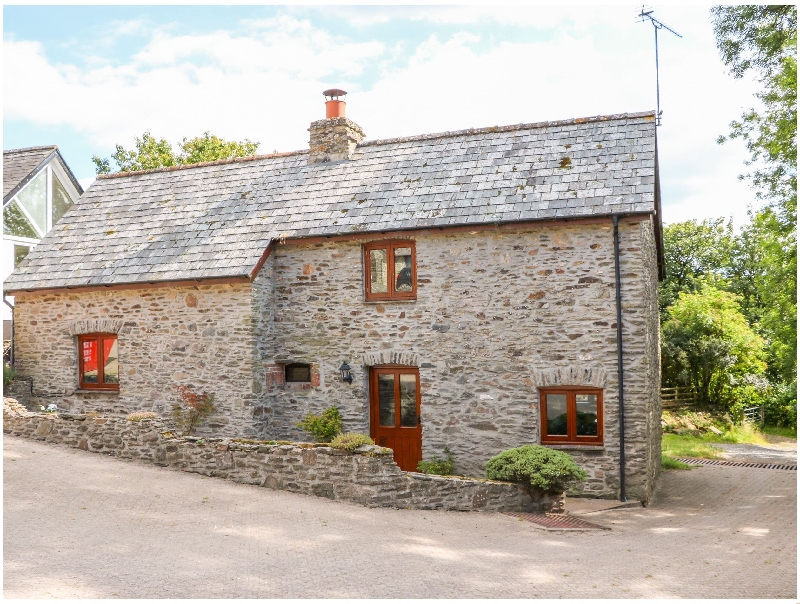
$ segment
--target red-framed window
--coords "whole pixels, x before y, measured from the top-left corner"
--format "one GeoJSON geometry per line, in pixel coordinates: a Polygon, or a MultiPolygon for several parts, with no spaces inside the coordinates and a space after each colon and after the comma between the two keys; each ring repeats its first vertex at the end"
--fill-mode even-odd
{"type": "Polygon", "coordinates": [[[79,374],[79,384],[81,389],[114,390],[119,390],[118,344],[116,334],[87,334],[78,336],[79,374]]]}
{"type": "Polygon", "coordinates": [[[417,286],[415,242],[408,240],[398,241],[369,243],[364,246],[365,296],[367,301],[409,300],[415,300],[417,295],[417,286]]]}
{"type": "Polygon", "coordinates": [[[603,391],[599,389],[577,388],[552,388],[540,389],[541,431],[541,442],[557,444],[603,444],[603,391]]]}

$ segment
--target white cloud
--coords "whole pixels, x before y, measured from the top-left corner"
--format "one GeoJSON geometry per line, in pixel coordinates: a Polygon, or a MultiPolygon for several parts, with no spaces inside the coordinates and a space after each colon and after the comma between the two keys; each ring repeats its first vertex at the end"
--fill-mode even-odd
{"type": "MultiPolygon", "coordinates": [[[[321,91],[334,85],[350,91],[348,115],[363,126],[370,139],[476,127],[655,109],[652,26],[636,23],[632,7],[566,9],[535,7],[398,7],[366,11],[350,9],[355,19],[360,13],[364,26],[402,14],[408,19],[465,24],[460,34],[432,35],[414,48],[401,41],[390,47],[379,41],[357,42],[291,16],[244,22],[244,32],[219,31],[195,35],[174,35],[168,30],[156,30],[138,53],[119,65],[88,63],[82,66],[49,62],[39,43],[9,39],[4,42],[5,119],[24,119],[35,123],[71,126],[96,144],[100,155],[108,155],[116,142],[127,146],[146,129],[174,141],[209,130],[226,138],[259,140],[262,152],[305,148],[308,123],[323,116],[321,91]],[[527,41],[504,41],[500,28],[495,39],[483,39],[466,25],[490,21],[531,26],[546,33],[527,41]],[[361,78],[366,69],[379,74],[368,84],[361,78]]],[[[658,130],[664,214],[667,221],[725,215],[743,221],[753,193],[737,179],[745,153],[740,143],[719,147],[714,141],[752,100],[753,82],[732,80],[718,60],[706,10],[670,6],[659,16],[685,36],[680,39],[661,36],[661,82],[664,125],[658,130]]]]}

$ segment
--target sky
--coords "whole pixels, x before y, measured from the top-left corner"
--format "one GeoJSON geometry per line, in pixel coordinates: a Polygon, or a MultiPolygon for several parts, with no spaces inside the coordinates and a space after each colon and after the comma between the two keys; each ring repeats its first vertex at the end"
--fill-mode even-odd
{"type": "MultiPolygon", "coordinates": [[[[651,110],[656,108],[654,26],[637,18],[641,5],[615,6],[117,6],[3,6],[3,148],[8,149],[56,143],[84,188],[95,179],[91,156],[110,157],[118,143],[128,149],[146,130],[173,143],[209,132],[226,139],[259,141],[259,154],[307,149],[309,122],[324,118],[323,90],[335,87],[347,90],[347,116],[363,127],[368,140],[462,129],[651,110]]],[[[659,32],[659,56],[662,123],[657,133],[664,222],[724,217],[741,226],[747,219],[748,206],[758,207],[753,191],[736,176],[746,171],[747,152],[740,140],[718,145],[715,139],[728,132],[728,124],[755,103],[756,81],[730,77],[716,52],[708,7],[653,5],[655,17],[683,36],[659,32]]]]}

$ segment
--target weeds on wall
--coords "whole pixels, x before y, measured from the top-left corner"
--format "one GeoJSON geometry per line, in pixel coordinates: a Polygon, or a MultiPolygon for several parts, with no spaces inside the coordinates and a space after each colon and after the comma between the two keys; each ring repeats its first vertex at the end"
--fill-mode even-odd
{"type": "Polygon", "coordinates": [[[341,433],[342,423],[341,417],[337,408],[333,406],[325,410],[321,416],[310,413],[307,414],[304,419],[296,424],[297,427],[309,433],[314,437],[316,442],[329,442],[336,436],[341,433]]]}
{"type": "Polygon", "coordinates": [[[8,388],[13,382],[16,376],[16,371],[7,363],[3,363],[3,389],[8,388]]]}
{"type": "Polygon", "coordinates": [[[444,447],[444,452],[447,456],[447,459],[443,460],[436,456],[433,457],[429,460],[425,460],[418,462],[417,471],[425,474],[440,475],[444,476],[453,474],[455,470],[455,463],[452,452],[448,447],[444,447]]]}
{"type": "Polygon", "coordinates": [[[363,445],[374,445],[373,439],[366,434],[358,433],[345,433],[337,435],[331,442],[330,445],[332,448],[353,451],[363,445]]]}
{"type": "Polygon", "coordinates": [[[178,392],[181,402],[173,405],[171,415],[176,424],[183,432],[184,436],[191,435],[197,426],[205,419],[217,410],[213,403],[214,399],[214,395],[206,392],[196,393],[187,386],[180,385],[174,387],[178,392]]]}

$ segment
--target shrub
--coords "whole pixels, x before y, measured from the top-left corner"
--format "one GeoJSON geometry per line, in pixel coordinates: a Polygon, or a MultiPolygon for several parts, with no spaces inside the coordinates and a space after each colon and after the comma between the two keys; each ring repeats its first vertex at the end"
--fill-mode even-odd
{"type": "Polygon", "coordinates": [[[455,470],[455,464],[451,450],[447,447],[445,447],[443,452],[447,455],[447,459],[443,460],[435,456],[430,460],[418,462],[417,471],[422,473],[436,475],[452,475],[455,470]]]}
{"type": "Polygon", "coordinates": [[[174,403],[171,414],[178,427],[183,430],[183,435],[186,436],[191,434],[200,422],[217,410],[213,403],[215,396],[204,391],[200,394],[195,393],[189,387],[181,385],[175,387],[179,394],[182,404],[174,403]]]}
{"type": "Polygon", "coordinates": [[[346,433],[337,435],[330,443],[330,447],[338,449],[343,449],[353,451],[360,446],[365,445],[374,445],[374,442],[368,435],[360,433],[346,433]]]}
{"type": "Polygon", "coordinates": [[[5,363],[3,365],[3,385],[4,389],[10,387],[16,376],[16,372],[9,364],[5,363]]]}
{"type": "Polygon", "coordinates": [[[797,420],[797,382],[795,381],[790,384],[782,384],[776,387],[766,398],[764,402],[764,424],[770,426],[782,426],[791,427],[796,426],[797,420]]]}
{"type": "Polygon", "coordinates": [[[586,480],[587,476],[586,472],[577,465],[571,456],[563,452],[536,445],[526,445],[513,449],[507,450],[490,459],[486,468],[486,474],[488,479],[523,483],[534,489],[553,494],[563,493],[567,485],[572,482],[586,480]]]}
{"type": "Polygon", "coordinates": [[[127,415],[127,420],[133,422],[138,422],[143,420],[152,419],[156,419],[160,416],[153,412],[135,412],[127,415]]]}
{"type": "Polygon", "coordinates": [[[325,410],[320,417],[309,412],[302,421],[297,423],[296,426],[309,433],[316,439],[316,442],[328,442],[341,432],[342,422],[341,417],[336,407],[332,406],[325,410]]]}

